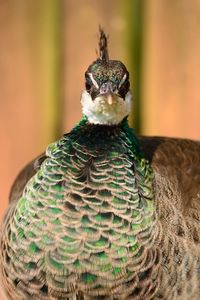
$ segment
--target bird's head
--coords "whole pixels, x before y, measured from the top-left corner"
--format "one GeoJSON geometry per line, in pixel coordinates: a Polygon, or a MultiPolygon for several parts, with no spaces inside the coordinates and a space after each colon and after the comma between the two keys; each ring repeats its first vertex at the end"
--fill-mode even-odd
{"type": "Polygon", "coordinates": [[[83,109],[83,114],[87,116],[89,123],[113,125],[120,123],[129,113],[131,109],[131,101],[132,97],[129,88],[130,85],[129,80],[129,74],[125,66],[122,62],[115,60],[109,60],[107,45],[107,38],[103,30],[100,27],[99,46],[99,58],[90,65],[85,73],[85,89],[82,94],[81,101],[83,109]]]}

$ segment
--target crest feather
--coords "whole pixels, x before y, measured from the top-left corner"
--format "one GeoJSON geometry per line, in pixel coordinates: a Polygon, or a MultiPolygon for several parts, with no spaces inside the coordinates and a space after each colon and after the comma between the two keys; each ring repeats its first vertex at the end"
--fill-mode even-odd
{"type": "Polygon", "coordinates": [[[108,61],[109,59],[107,44],[107,43],[108,35],[107,37],[104,31],[101,27],[100,25],[99,30],[99,58],[104,61],[108,61]]]}

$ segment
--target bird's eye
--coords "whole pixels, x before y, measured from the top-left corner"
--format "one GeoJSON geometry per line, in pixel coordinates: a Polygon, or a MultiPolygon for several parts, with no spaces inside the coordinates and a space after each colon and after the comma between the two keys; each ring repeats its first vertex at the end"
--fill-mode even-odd
{"type": "Polygon", "coordinates": [[[91,88],[91,83],[90,83],[86,81],[85,84],[86,90],[89,92],[91,88]]]}
{"type": "Polygon", "coordinates": [[[88,74],[86,72],[85,77],[85,87],[88,92],[91,90],[92,84],[91,80],[88,74]]]}
{"type": "Polygon", "coordinates": [[[128,91],[130,86],[130,83],[128,79],[126,79],[120,87],[119,89],[119,93],[122,97],[123,98],[124,98],[128,91]]]}

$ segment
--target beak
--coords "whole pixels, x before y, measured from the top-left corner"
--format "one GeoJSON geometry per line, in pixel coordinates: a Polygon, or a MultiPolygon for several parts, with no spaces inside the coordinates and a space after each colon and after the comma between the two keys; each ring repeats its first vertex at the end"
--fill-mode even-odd
{"type": "Polygon", "coordinates": [[[116,84],[112,83],[114,82],[109,81],[104,83],[103,83],[100,88],[99,93],[102,94],[106,94],[111,93],[116,94],[117,92],[117,88],[116,84]]]}
{"type": "Polygon", "coordinates": [[[115,97],[118,96],[119,96],[118,93],[117,87],[113,82],[109,81],[104,83],[103,83],[100,88],[99,91],[98,96],[104,96],[107,100],[109,105],[112,105],[115,97]]]}
{"type": "Polygon", "coordinates": [[[104,96],[106,96],[108,104],[111,105],[112,105],[113,101],[115,95],[111,93],[108,93],[104,96]]]}
{"type": "Polygon", "coordinates": [[[110,81],[103,83],[98,90],[94,90],[91,92],[91,96],[93,100],[98,97],[100,97],[102,96],[106,98],[108,102],[109,106],[110,105],[112,104],[115,97],[120,97],[116,84],[110,81]]]}

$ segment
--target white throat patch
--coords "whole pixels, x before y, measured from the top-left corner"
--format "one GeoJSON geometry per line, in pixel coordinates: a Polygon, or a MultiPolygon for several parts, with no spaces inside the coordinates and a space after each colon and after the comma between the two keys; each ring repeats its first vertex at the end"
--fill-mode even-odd
{"type": "Polygon", "coordinates": [[[116,96],[113,97],[109,96],[107,97],[104,95],[95,98],[94,102],[89,93],[85,90],[84,90],[81,97],[82,110],[84,115],[86,115],[90,123],[97,124],[103,124],[112,125],[120,123],[124,118],[125,117],[130,113],[131,109],[132,96],[130,90],[126,95],[125,100],[120,97],[116,96]]]}

